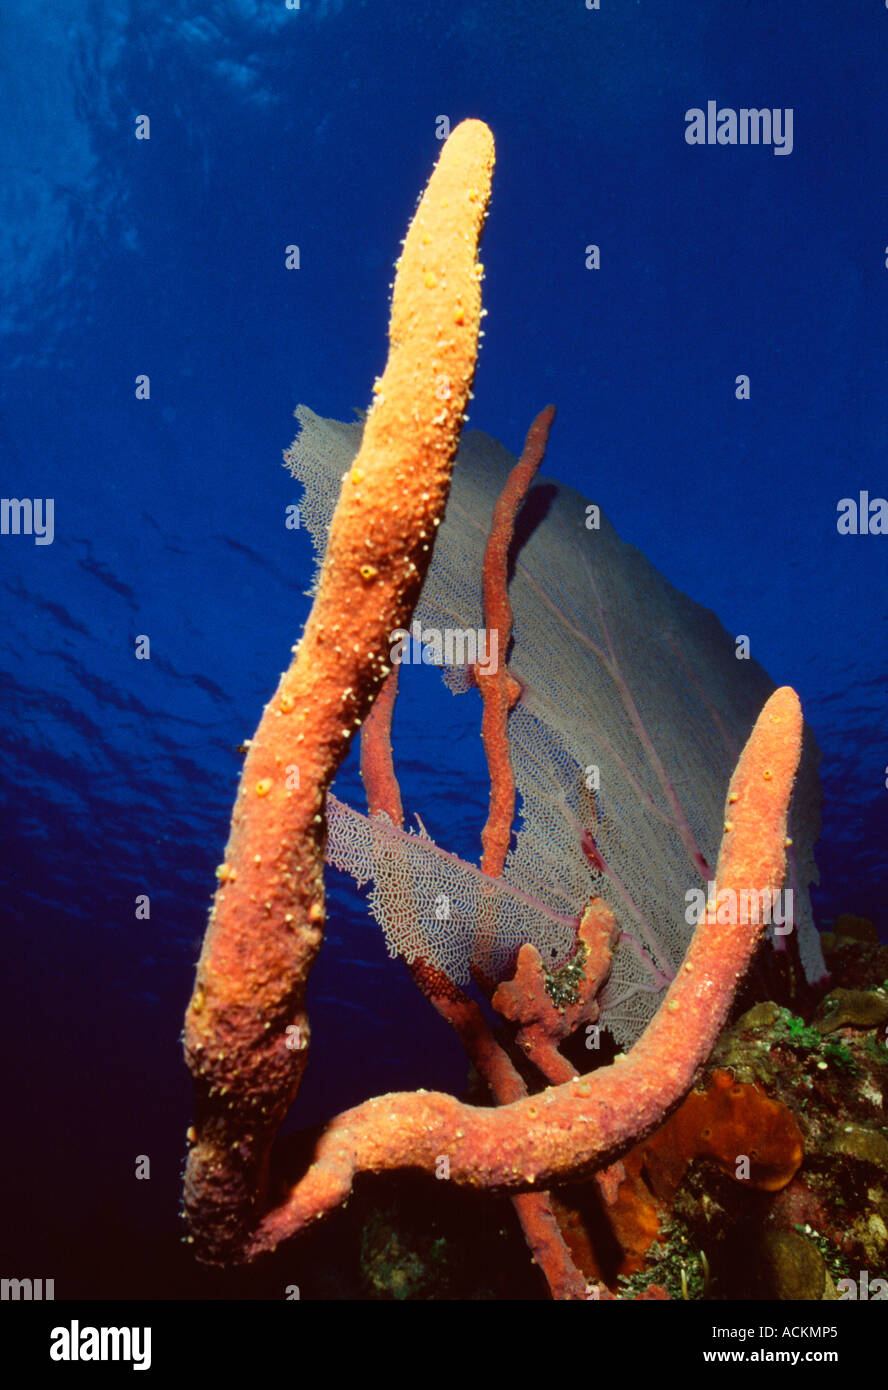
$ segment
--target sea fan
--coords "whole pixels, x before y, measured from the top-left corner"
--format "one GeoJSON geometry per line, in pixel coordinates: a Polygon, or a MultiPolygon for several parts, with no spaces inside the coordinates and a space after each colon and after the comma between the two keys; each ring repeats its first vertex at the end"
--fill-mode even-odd
{"type": "MultiPolygon", "coordinates": [[[[670,585],[637,549],[621,540],[597,507],[568,487],[540,478],[530,491],[516,525],[509,590],[515,621],[508,667],[522,689],[507,726],[522,819],[501,879],[492,886],[479,871],[420,836],[395,829],[384,817],[366,818],[330,797],[328,858],[360,881],[375,880],[371,906],[394,954],[424,958],[462,985],[470,980],[470,956],[482,910],[486,935],[493,926],[495,976],[505,978],[523,941],[532,941],[546,961],[559,965],[572,951],[576,923],[591,897],[600,895],[614,912],[621,932],[609,980],[601,998],[601,1021],[625,1047],[640,1034],[683,957],[694,928],[687,901],[692,890],[707,889],[722,838],[725,791],[739,753],[774,684],[757,662],[738,658],[736,644],[715,616],[670,585]]],[[[516,460],[502,445],[478,431],[464,432],[444,521],[415,616],[425,630],[483,630],[481,563],[494,504],[516,460]]],[[[285,459],[306,490],[300,510],[321,562],[340,482],[358,449],[362,426],[325,420],[300,406],[301,433],[285,459]]],[[[808,730],[790,820],[793,842],[788,879],[802,964],[811,980],[824,971],[808,890],[817,873],[812,851],[820,826],[817,746],[808,730]]],[[[467,671],[450,667],[443,675],[455,693],[471,685],[467,671]]]]}

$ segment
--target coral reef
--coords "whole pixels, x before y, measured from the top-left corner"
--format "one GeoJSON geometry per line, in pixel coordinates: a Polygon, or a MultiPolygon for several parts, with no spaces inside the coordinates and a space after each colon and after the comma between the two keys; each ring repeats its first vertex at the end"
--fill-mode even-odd
{"type": "Polygon", "coordinates": [[[719,1039],[697,1089],[661,1129],[622,1160],[628,1176],[610,1223],[620,1244],[607,1275],[629,1294],[653,1280],[663,1280],[677,1297],[797,1299],[888,1298],[888,1127],[885,1123],[888,1069],[884,1022],[888,982],[882,975],[885,951],[868,922],[859,933],[826,944],[833,971],[832,987],[811,1005],[808,1021],[772,1000],[752,1006],[719,1039]],[[722,1124],[713,1124],[712,1097],[721,1093],[722,1124]],[[737,1103],[732,1116],[723,1108],[734,1092],[737,1103]],[[674,1275],[683,1268],[687,1277],[683,1292],[674,1275]],[[847,990],[844,979],[860,981],[860,988],[847,990]],[[848,995],[856,997],[854,1009],[844,1007],[848,995]]]}

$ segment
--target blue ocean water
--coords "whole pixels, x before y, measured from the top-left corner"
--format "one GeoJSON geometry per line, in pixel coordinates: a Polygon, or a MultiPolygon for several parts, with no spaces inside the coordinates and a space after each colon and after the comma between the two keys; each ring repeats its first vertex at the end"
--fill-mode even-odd
{"type": "MultiPolygon", "coordinates": [[[[483,253],[487,318],[470,422],[519,451],[528,423],[550,399],[559,407],[544,472],[588,494],[673,583],[716,612],[778,682],[795,686],[823,751],[824,819],[816,909],[822,926],[845,910],[883,921],[886,884],[886,536],[837,533],[839,499],[886,495],[888,12],[869,4],[781,6],[763,0],[662,12],[632,3],[375,5],[341,0],[190,5],[75,0],[63,8],[6,0],[0,29],[2,346],[0,453],[3,497],[54,498],[54,540],[0,535],[2,725],[5,1111],[3,1257],[22,1271],[64,1271],[65,1291],[127,1292],[129,1273],[89,1252],[174,1228],[190,1094],[178,1038],[239,771],[238,745],[251,734],[307,613],[312,560],[307,534],[283,525],[298,490],[280,463],[298,402],[343,420],[365,407],[384,360],[391,263],[437,152],[441,119],[484,118],[497,138],[497,171],[483,253]],[[793,109],[793,148],[688,145],[684,112],[708,103],[793,109]],[[135,1157],[151,1156],[151,1181],[134,1181],[135,1157]],[[287,246],[299,245],[299,270],[285,269],[287,246]],[[600,246],[600,269],[586,269],[588,245],[600,246]],[[138,637],[150,637],[150,661],[135,658],[138,637]],[[749,400],[735,398],[739,375],[749,375],[749,400]]],[[[330,926],[310,990],[315,1049],[299,1102],[299,1123],[312,1124],[369,1095],[396,1088],[461,1088],[466,1066],[458,1044],[425,1005],[345,879],[333,878],[330,926]]],[[[442,845],[475,859],[488,790],[473,705],[451,697],[429,671],[422,697],[399,710],[396,743],[405,801],[442,845]]],[[[339,779],[343,796],[360,799],[353,761],[339,779]]]]}

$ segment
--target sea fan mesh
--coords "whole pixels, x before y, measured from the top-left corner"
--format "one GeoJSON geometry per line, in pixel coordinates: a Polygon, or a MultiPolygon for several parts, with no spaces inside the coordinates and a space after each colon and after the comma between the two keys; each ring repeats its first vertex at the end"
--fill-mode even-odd
{"type": "MultiPolygon", "coordinates": [[[[601,1020],[624,1047],[640,1034],[685,953],[693,928],[686,920],[687,893],[706,884],[700,858],[714,871],[721,835],[727,783],[756,717],[775,686],[753,660],[737,660],[735,644],[716,617],[669,584],[636,548],[622,541],[600,511],[592,528],[588,501],[573,490],[538,478],[519,516],[509,590],[515,621],[508,667],[524,688],[508,724],[521,821],[502,879],[522,895],[523,910],[500,903],[492,920],[502,935],[496,955],[503,974],[522,939],[534,941],[546,959],[563,958],[565,924],[578,919],[591,896],[602,896],[615,914],[621,933],[609,982],[603,992],[601,1020]]],[[[479,893],[478,870],[374,818],[360,830],[335,804],[330,817],[329,858],[359,878],[376,877],[373,908],[394,954],[422,955],[461,984],[467,982],[479,893]],[[455,905],[443,921],[433,916],[439,894],[455,905]]],[[[482,629],[481,568],[493,507],[515,459],[504,447],[479,431],[464,432],[445,517],[415,616],[425,628],[482,629]]],[[[306,490],[301,511],[321,561],[341,479],[359,447],[361,427],[323,419],[300,406],[301,433],[285,459],[306,490]]],[[[810,980],[824,969],[807,890],[818,878],[812,850],[820,827],[816,745],[808,730],[793,802],[790,875],[801,960],[810,980]]],[[[443,672],[455,692],[468,688],[465,671],[443,672]]]]}
{"type": "Polygon", "coordinates": [[[457,983],[469,984],[470,949],[481,928],[491,944],[490,952],[482,952],[485,972],[495,979],[510,975],[520,946],[532,939],[544,953],[549,964],[557,967],[574,954],[578,922],[574,916],[562,916],[505,880],[489,878],[479,869],[442,849],[426,835],[396,828],[383,812],[369,819],[330,794],[328,798],[328,860],[351,875],[359,885],[373,881],[369,902],[374,916],[384,927],[390,955],[402,955],[409,963],[419,958],[431,962],[457,983]]]}

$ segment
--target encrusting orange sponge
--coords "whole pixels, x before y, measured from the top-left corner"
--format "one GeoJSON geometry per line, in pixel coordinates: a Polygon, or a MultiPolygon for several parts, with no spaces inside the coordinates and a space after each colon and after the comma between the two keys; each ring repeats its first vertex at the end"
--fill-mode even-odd
{"type": "Polygon", "coordinates": [[[693,1090],[662,1127],[627,1153],[610,1171],[613,1175],[605,1203],[605,1214],[624,1254],[618,1272],[626,1276],[640,1269],[691,1163],[697,1158],[709,1158],[738,1183],[760,1191],[777,1192],[789,1184],[804,1159],[804,1139],[789,1108],[768,1096],[757,1084],[737,1082],[729,1071],[716,1069],[704,1090],[693,1090]]]}

